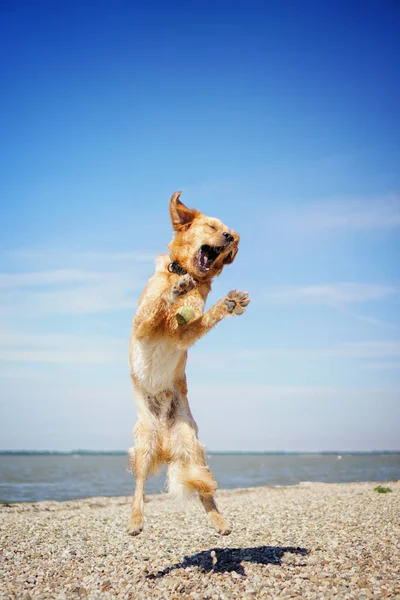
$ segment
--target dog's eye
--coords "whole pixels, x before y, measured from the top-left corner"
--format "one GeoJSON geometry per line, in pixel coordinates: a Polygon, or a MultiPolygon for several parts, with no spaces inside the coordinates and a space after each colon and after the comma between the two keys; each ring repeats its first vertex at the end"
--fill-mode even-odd
{"type": "Polygon", "coordinates": [[[208,224],[208,227],[214,231],[216,231],[216,227],[214,225],[210,224],[208,224]]]}

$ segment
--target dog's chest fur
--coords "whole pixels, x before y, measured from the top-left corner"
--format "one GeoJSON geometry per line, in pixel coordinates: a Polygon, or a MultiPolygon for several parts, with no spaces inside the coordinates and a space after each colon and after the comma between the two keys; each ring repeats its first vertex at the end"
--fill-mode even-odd
{"type": "Polygon", "coordinates": [[[139,340],[136,339],[133,344],[131,358],[132,370],[137,382],[143,390],[153,394],[164,390],[169,389],[173,386],[175,372],[180,361],[184,355],[185,351],[176,348],[171,339],[165,338],[153,340],[149,339],[139,340]]]}
{"type": "MultiPolygon", "coordinates": [[[[177,346],[177,340],[165,334],[154,337],[136,338],[133,331],[130,353],[131,372],[140,388],[151,395],[173,388],[177,370],[179,363],[183,360],[187,349],[177,346]]],[[[168,286],[174,285],[180,276],[168,273],[168,265],[171,259],[166,255],[161,255],[157,260],[155,273],[149,281],[141,302],[146,303],[152,298],[156,299],[165,289],[165,274],[168,274],[168,286]],[[159,286],[162,281],[162,287],[159,286]]],[[[182,305],[192,306],[198,315],[203,313],[206,299],[211,286],[207,284],[196,288],[173,305],[172,309],[174,313],[182,305]]]]}

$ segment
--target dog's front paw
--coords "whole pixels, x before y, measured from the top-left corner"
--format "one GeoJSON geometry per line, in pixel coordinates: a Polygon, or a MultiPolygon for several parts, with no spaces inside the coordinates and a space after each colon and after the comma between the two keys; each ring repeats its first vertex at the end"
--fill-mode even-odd
{"type": "Polygon", "coordinates": [[[245,307],[247,307],[250,302],[250,298],[246,292],[231,290],[224,299],[224,303],[229,314],[240,315],[245,312],[245,307]]]}
{"type": "Polygon", "coordinates": [[[178,279],[177,283],[173,286],[172,291],[173,295],[177,297],[182,296],[190,291],[194,288],[196,284],[193,278],[189,274],[185,274],[178,279]]]}

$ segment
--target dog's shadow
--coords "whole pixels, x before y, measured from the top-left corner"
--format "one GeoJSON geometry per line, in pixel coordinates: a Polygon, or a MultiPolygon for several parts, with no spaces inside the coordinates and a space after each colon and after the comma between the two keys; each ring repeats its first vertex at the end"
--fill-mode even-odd
{"type": "Polygon", "coordinates": [[[305,548],[293,547],[259,546],[260,547],[242,548],[212,548],[208,550],[197,553],[191,556],[185,556],[183,560],[179,563],[174,564],[155,574],[148,574],[147,579],[155,579],[160,578],[177,569],[192,567],[197,567],[204,572],[217,572],[221,573],[234,571],[243,576],[246,574],[243,567],[242,562],[251,562],[266,565],[270,564],[277,565],[281,565],[284,554],[289,553],[296,555],[306,556],[310,552],[305,548]]]}

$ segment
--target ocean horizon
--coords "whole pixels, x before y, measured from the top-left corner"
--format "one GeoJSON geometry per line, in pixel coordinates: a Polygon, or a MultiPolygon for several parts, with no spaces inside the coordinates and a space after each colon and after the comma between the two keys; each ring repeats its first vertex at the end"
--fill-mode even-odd
{"type": "MultiPolygon", "coordinates": [[[[353,450],[326,450],[304,451],[258,451],[236,450],[229,450],[219,451],[207,450],[208,455],[299,455],[366,455],[389,454],[400,454],[400,450],[392,450],[378,449],[374,450],[357,451],[353,450]]],[[[63,450],[23,450],[25,449],[11,450],[4,449],[0,451],[0,456],[17,455],[71,455],[114,455],[118,456],[127,455],[128,450],[93,450],[89,449],[63,450]]]]}

